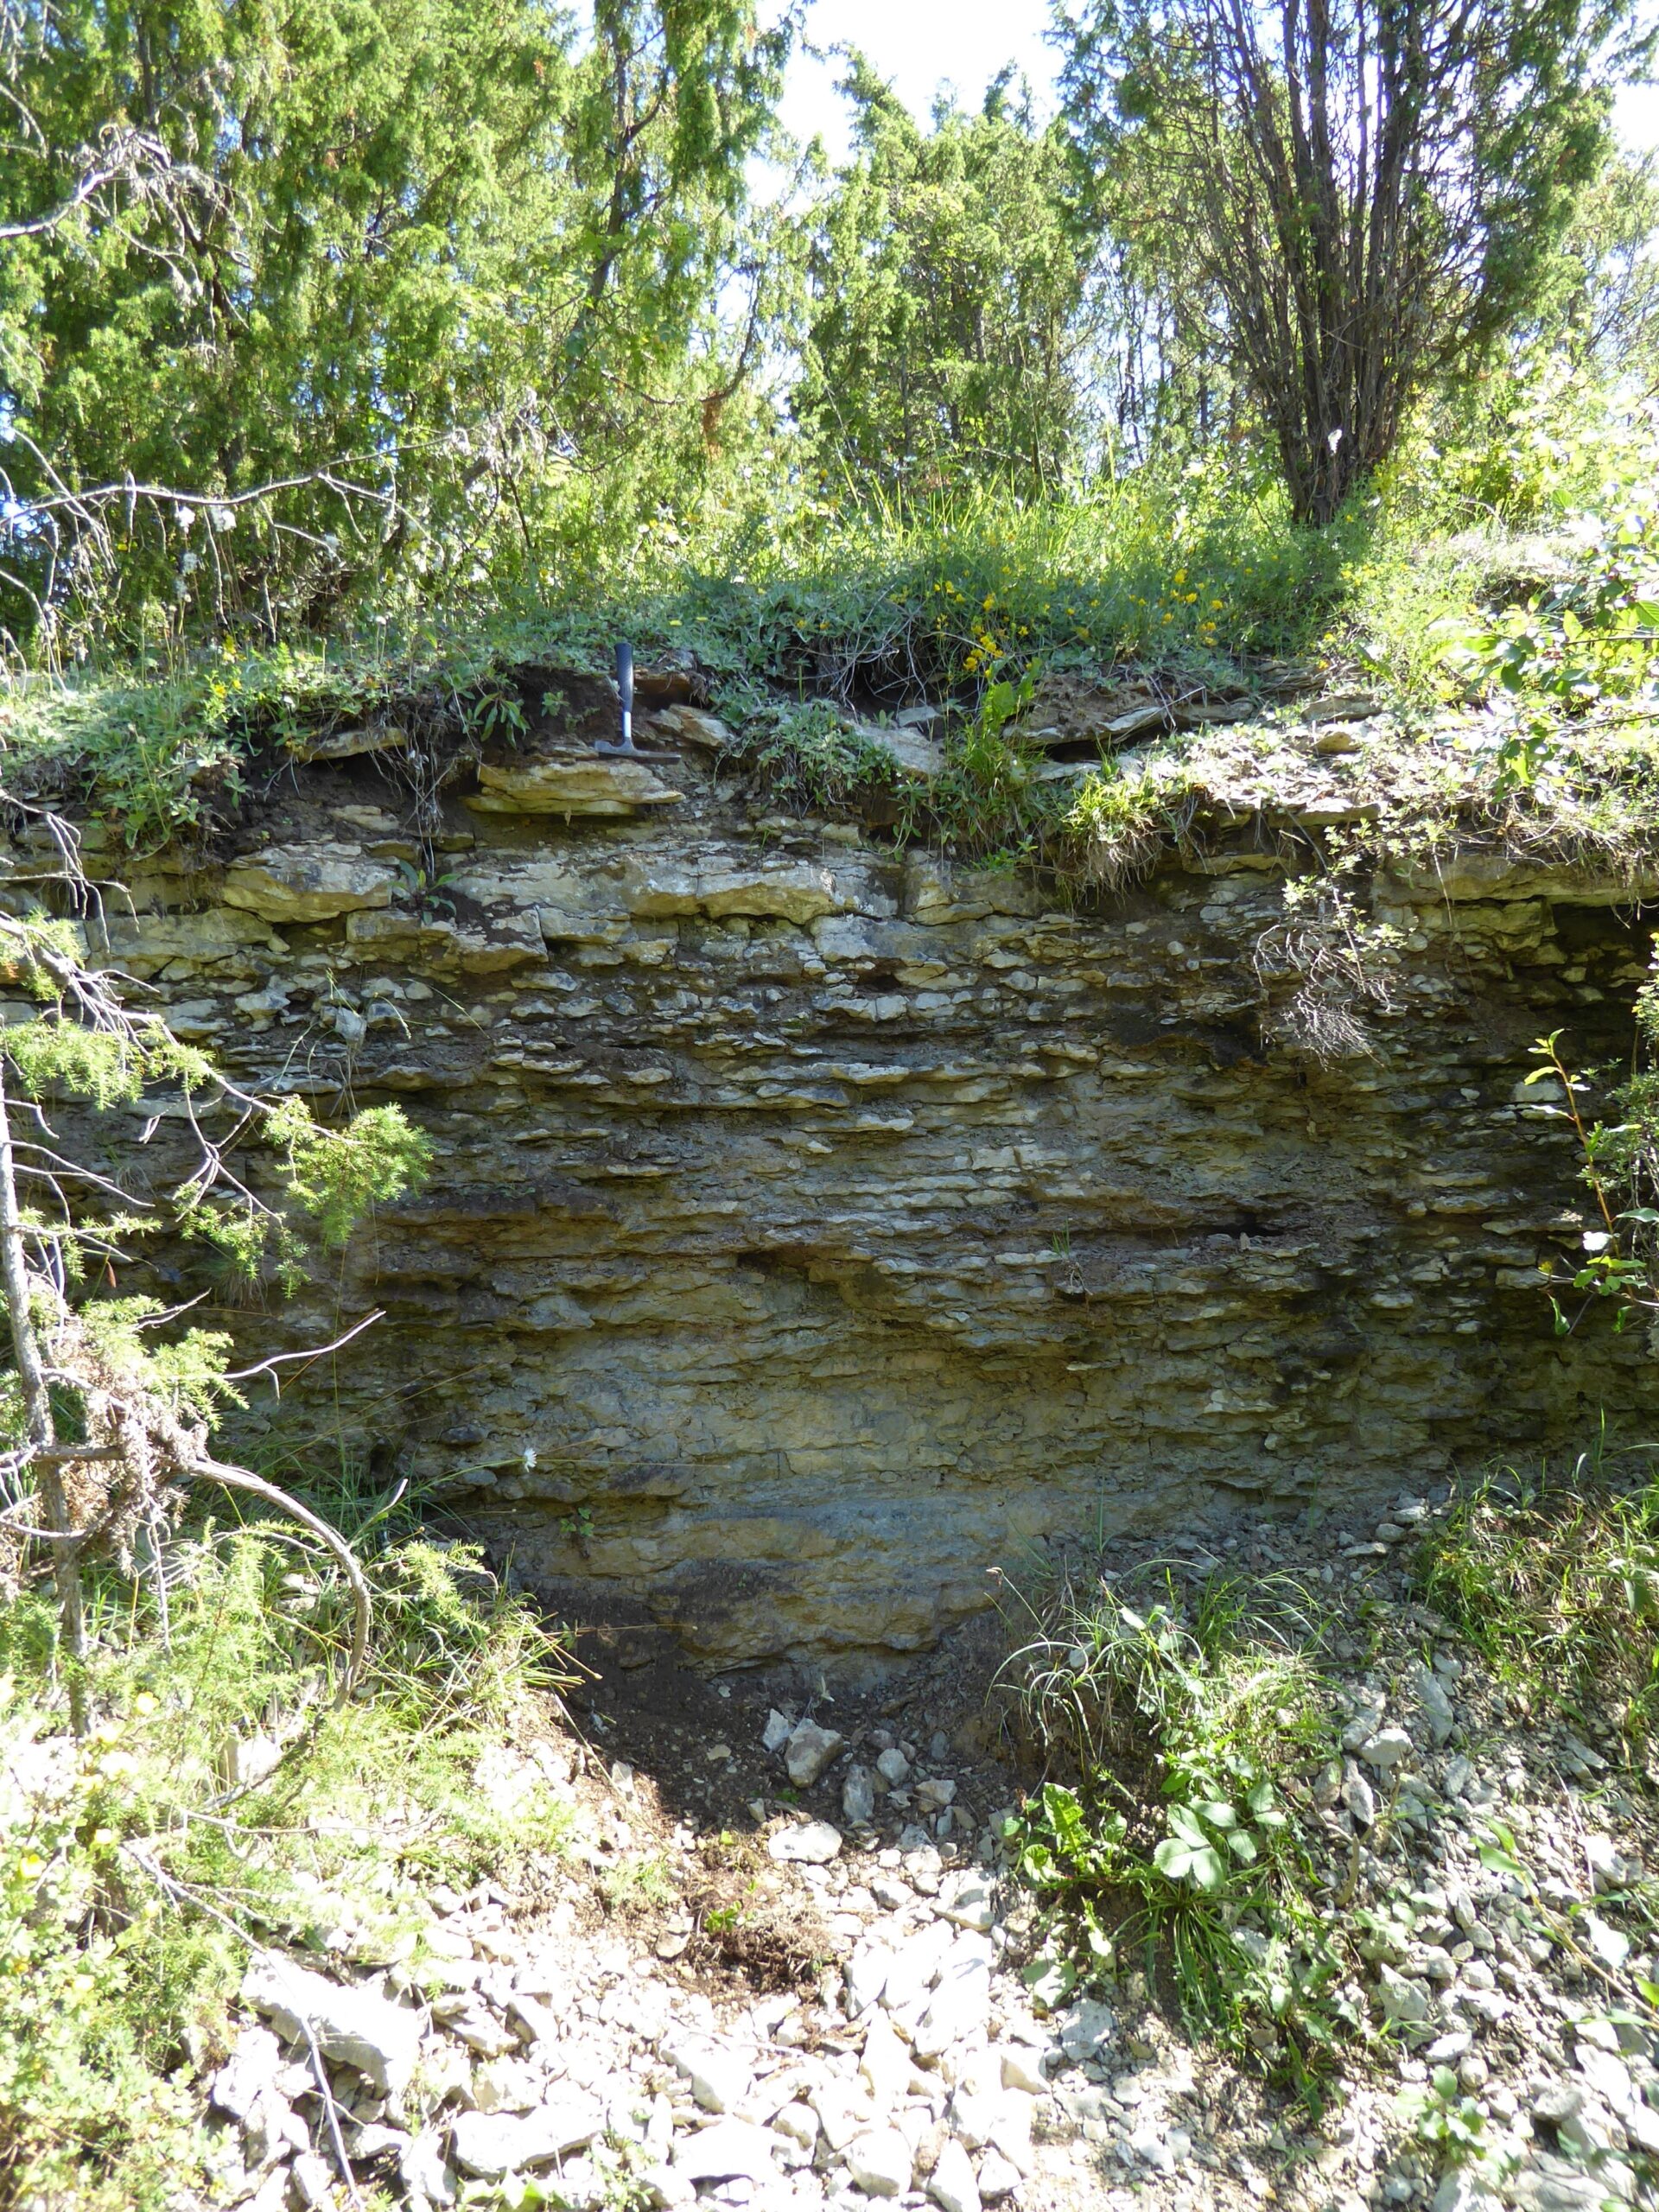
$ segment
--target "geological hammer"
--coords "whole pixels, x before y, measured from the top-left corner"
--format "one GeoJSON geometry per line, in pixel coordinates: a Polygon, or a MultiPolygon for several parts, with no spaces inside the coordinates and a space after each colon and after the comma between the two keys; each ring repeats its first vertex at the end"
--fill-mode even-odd
{"type": "Polygon", "coordinates": [[[597,741],[594,748],[596,752],[612,753],[632,753],[636,752],[632,736],[633,677],[633,659],[631,642],[620,639],[615,647],[616,677],[620,710],[620,737],[616,741],[597,741]]]}

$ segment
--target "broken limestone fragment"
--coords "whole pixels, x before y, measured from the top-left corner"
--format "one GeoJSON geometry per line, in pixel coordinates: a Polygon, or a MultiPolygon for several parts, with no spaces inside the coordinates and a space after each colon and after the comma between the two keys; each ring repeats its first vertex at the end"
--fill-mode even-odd
{"type": "Polygon", "coordinates": [[[770,1838],[767,1845],[768,1855],[778,1862],[809,1865],[827,1865],[838,1855],[842,1844],[842,1835],[829,1821],[818,1821],[783,1829],[770,1838]]]}
{"type": "Polygon", "coordinates": [[[850,1825],[856,1827],[867,1824],[872,1821],[874,1814],[875,1796],[873,1779],[868,1770],[861,1764],[853,1764],[848,1770],[842,1784],[842,1800],[843,1815],[850,1825]]]}
{"type": "Polygon", "coordinates": [[[848,2171],[855,2186],[871,2196],[896,2197],[910,2189],[913,2165],[910,2145],[896,2128],[882,2128],[858,2136],[848,2146],[845,2155],[848,2171]]]}
{"type": "Polygon", "coordinates": [[[389,2094],[399,2093],[409,2083],[420,2049],[423,2024],[420,2014],[364,1989],[344,1986],[269,1953],[253,1961],[240,1988],[243,1999],[273,2021],[279,2033],[291,2040],[303,2037],[308,2026],[324,2057],[354,2067],[376,2088],[389,2094]]]}
{"type": "Polygon", "coordinates": [[[777,2171],[773,2160],[774,2139],[768,2130],[748,2121],[727,2117],[676,2144],[672,2170],[691,2182],[729,2180],[740,2177],[760,2183],[771,2179],[777,2171]]]}
{"type": "Polygon", "coordinates": [[[333,919],[352,912],[389,906],[397,875],[390,865],[370,859],[359,846],[321,842],[274,847],[232,861],[226,871],[221,897],[227,906],[244,909],[273,923],[307,924],[333,919]]]}
{"type": "Polygon", "coordinates": [[[1434,1746],[1442,1747],[1449,1741],[1455,1726],[1455,1714],[1452,1701],[1437,1674],[1419,1662],[1412,1669],[1411,1679],[1417,1702],[1434,1746]]]}
{"type": "Polygon", "coordinates": [[[1408,1758],[1413,1749],[1411,1738],[1404,1730],[1397,1726],[1389,1726],[1377,1731],[1368,1738],[1361,1748],[1361,1757],[1379,1773],[1389,1772],[1408,1758]]]}
{"type": "Polygon", "coordinates": [[[810,1720],[803,1720],[791,1731],[785,1748],[785,1765],[791,1782],[798,1787],[808,1787],[817,1783],[843,1746],[845,1739],[835,1731],[825,1729],[810,1720]]]}
{"type": "Polygon", "coordinates": [[[963,2144],[952,2137],[944,2144],[927,2183],[927,2193],[944,2212],[980,2212],[981,2198],[972,2164],[963,2144]]]}
{"type": "Polygon", "coordinates": [[[753,2070],[735,2052],[718,2044],[697,2039],[664,2044],[663,2054],[685,2079],[697,2103],[709,2112],[721,2115],[742,2103],[753,2086],[753,2070]]]}
{"type": "Polygon", "coordinates": [[[567,2088],[556,2091],[546,2103],[524,2114],[473,2111],[459,2113],[453,2123],[452,2141],[455,2161],[468,2172],[481,2178],[491,2178],[559,2158],[591,2143],[603,2129],[606,2116],[598,2101],[581,2090],[567,2088]]]}
{"type": "Polygon", "coordinates": [[[583,753],[546,758],[505,767],[484,764],[479,768],[480,791],[467,796],[466,804],[475,811],[610,818],[628,817],[641,810],[678,804],[684,794],[663,784],[645,762],[583,753]]]}

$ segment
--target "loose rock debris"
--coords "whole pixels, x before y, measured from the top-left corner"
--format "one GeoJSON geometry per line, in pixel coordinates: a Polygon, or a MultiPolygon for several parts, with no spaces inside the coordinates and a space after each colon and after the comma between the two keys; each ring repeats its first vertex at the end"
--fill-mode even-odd
{"type": "MultiPolygon", "coordinates": [[[[784,2212],[880,2202],[948,2212],[1226,2208],[1275,2202],[1323,2212],[1422,2205],[1438,2212],[1581,2212],[1655,2202],[1659,2139],[1653,1943],[1642,1903],[1655,1826],[1646,1778],[1615,1769],[1611,1739],[1523,1720],[1438,1619],[1411,1602],[1398,1561],[1427,1503],[1408,1498],[1376,1529],[1300,1542],[1267,1523],[1228,1548],[1232,1565],[1317,1578],[1370,1639],[1338,1638],[1335,1694],[1347,1716],[1317,1792],[1333,1878],[1345,1868],[1368,2024],[1314,2114],[1189,2039],[1135,1965],[1045,2010],[1021,1974],[1036,1948],[1031,1902],[1011,1883],[1000,1823],[1019,1786],[938,1669],[883,1721],[873,1699],[799,1704],[685,1681],[673,1730],[626,1707],[627,1674],[583,1720],[592,1741],[528,1746],[543,1772],[563,1771],[576,1829],[557,1903],[531,1910],[486,1883],[465,1897],[435,1891],[417,1951],[392,1967],[256,1959],[244,1986],[244,2023],[211,2088],[223,2202],[270,2211],[347,2202],[339,2150],[361,2187],[410,2209],[522,2201],[521,2177],[571,2212],[702,2204],[784,2212]],[[1447,2139],[1452,2111],[1474,2115],[1472,2144],[1447,2139]],[[308,2027],[335,2109],[321,2094],[308,2027]]],[[[1185,1563],[1218,1562],[1194,1539],[1185,1563]]]]}

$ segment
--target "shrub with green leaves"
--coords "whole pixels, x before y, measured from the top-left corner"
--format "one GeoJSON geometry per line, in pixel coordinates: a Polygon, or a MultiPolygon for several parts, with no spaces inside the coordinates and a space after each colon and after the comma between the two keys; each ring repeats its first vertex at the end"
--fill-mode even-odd
{"type": "Polygon", "coordinates": [[[343,1941],[357,1958],[422,1970],[422,1882],[507,1880],[564,1847],[569,1814],[527,1763],[512,1792],[478,1785],[540,1726],[537,1688],[563,1678],[557,1644],[523,1604],[506,1596],[471,1552],[401,1536],[368,1560],[380,1630],[357,1700],[340,1707],[331,1700],[350,1618],[349,1598],[326,1554],[300,1551],[270,1527],[202,1524],[170,1545],[165,1569],[136,1586],[105,1573],[89,1588],[89,1679],[99,1719],[83,1740],[69,1734],[50,1605],[29,1593],[0,1613],[0,2202],[41,2197],[92,2209],[164,2206],[201,2176],[203,2141],[196,2128],[204,2078],[222,2055],[225,2011],[255,1944],[321,1953],[343,1941]]]}
{"type": "Polygon", "coordinates": [[[1037,1992],[1052,2002],[1078,1980],[1108,1970],[1126,1948],[1149,1941],[1164,1947],[1189,2018],[1253,2065],[1308,2090],[1332,2060],[1338,2037],[1359,2032],[1360,2011],[1344,1984],[1345,1961],[1313,1895],[1313,1870],[1296,1808],[1304,1782],[1329,1751],[1333,1732],[1311,1659],[1319,1624],[1294,1586],[1270,1581],[1252,1593],[1223,1576],[1187,1590],[1168,1572],[1133,1603],[1106,1582],[1082,1592],[1068,1586],[1039,1611],[1040,1631],[1009,1661],[1004,1677],[1052,1773],[1009,1828],[1020,1872],[1044,1904],[1051,1948],[1027,1972],[1037,1992]]]}
{"type": "Polygon", "coordinates": [[[1574,572],[1471,626],[1452,629],[1441,655],[1441,667],[1465,698],[1488,702],[1497,721],[1491,738],[1499,791],[1531,789],[1562,757],[1577,725],[1617,726],[1651,704],[1659,666],[1659,560],[1656,560],[1654,514],[1646,507],[1632,505],[1611,519],[1586,518],[1574,572]]]}

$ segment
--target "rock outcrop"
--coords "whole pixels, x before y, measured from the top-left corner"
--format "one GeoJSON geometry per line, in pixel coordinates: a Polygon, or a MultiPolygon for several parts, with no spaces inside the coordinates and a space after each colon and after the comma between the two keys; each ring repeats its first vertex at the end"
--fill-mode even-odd
{"type": "Polygon", "coordinates": [[[677,762],[606,760],[569,741],[491,766],[417,837],[394,754],[318,760],[273,786],[222,871],[147,868],[106,922],[118,962],[242,1076],[360,1103],[393,1096],[431,1133],[435,1179],[358,1242],[337,1277],[268,1320],[273,1338],[314,1342],[377,1306],[386,1320],[254,1417],[339,1431],[351,1450],[428,1481],[557,1604],[657,1622],[708,1662],[909,1650],[987,1600],[991,1581],[1076,1529],[1172,1528],[1246,1497],[1301,1514],[1511,1453],[1531,1457],[1659,1409],[1649,1351],[1598,1312],[1556,1338],[1538,1262],[1579,1249],[1585,1198],[1560,1118],[1522,1081],[1539,1033],[1565,1027],[1582,1060],[1623,1052],[1647,950],[1627,883],[1483,852],[1372,885],[1373,912],[1400,932],[1391,1004],[1367,1014],[1371,1048],[1324,1065],[1269,1039],[1254,950],[1282,912],[1282,862],[1270,810],[1239,821],[1096,911],[1069,908],[1016,868],[960,869],[831,825],[771,817],[721,795],[720,753],[699,744],[677,762]]]}

